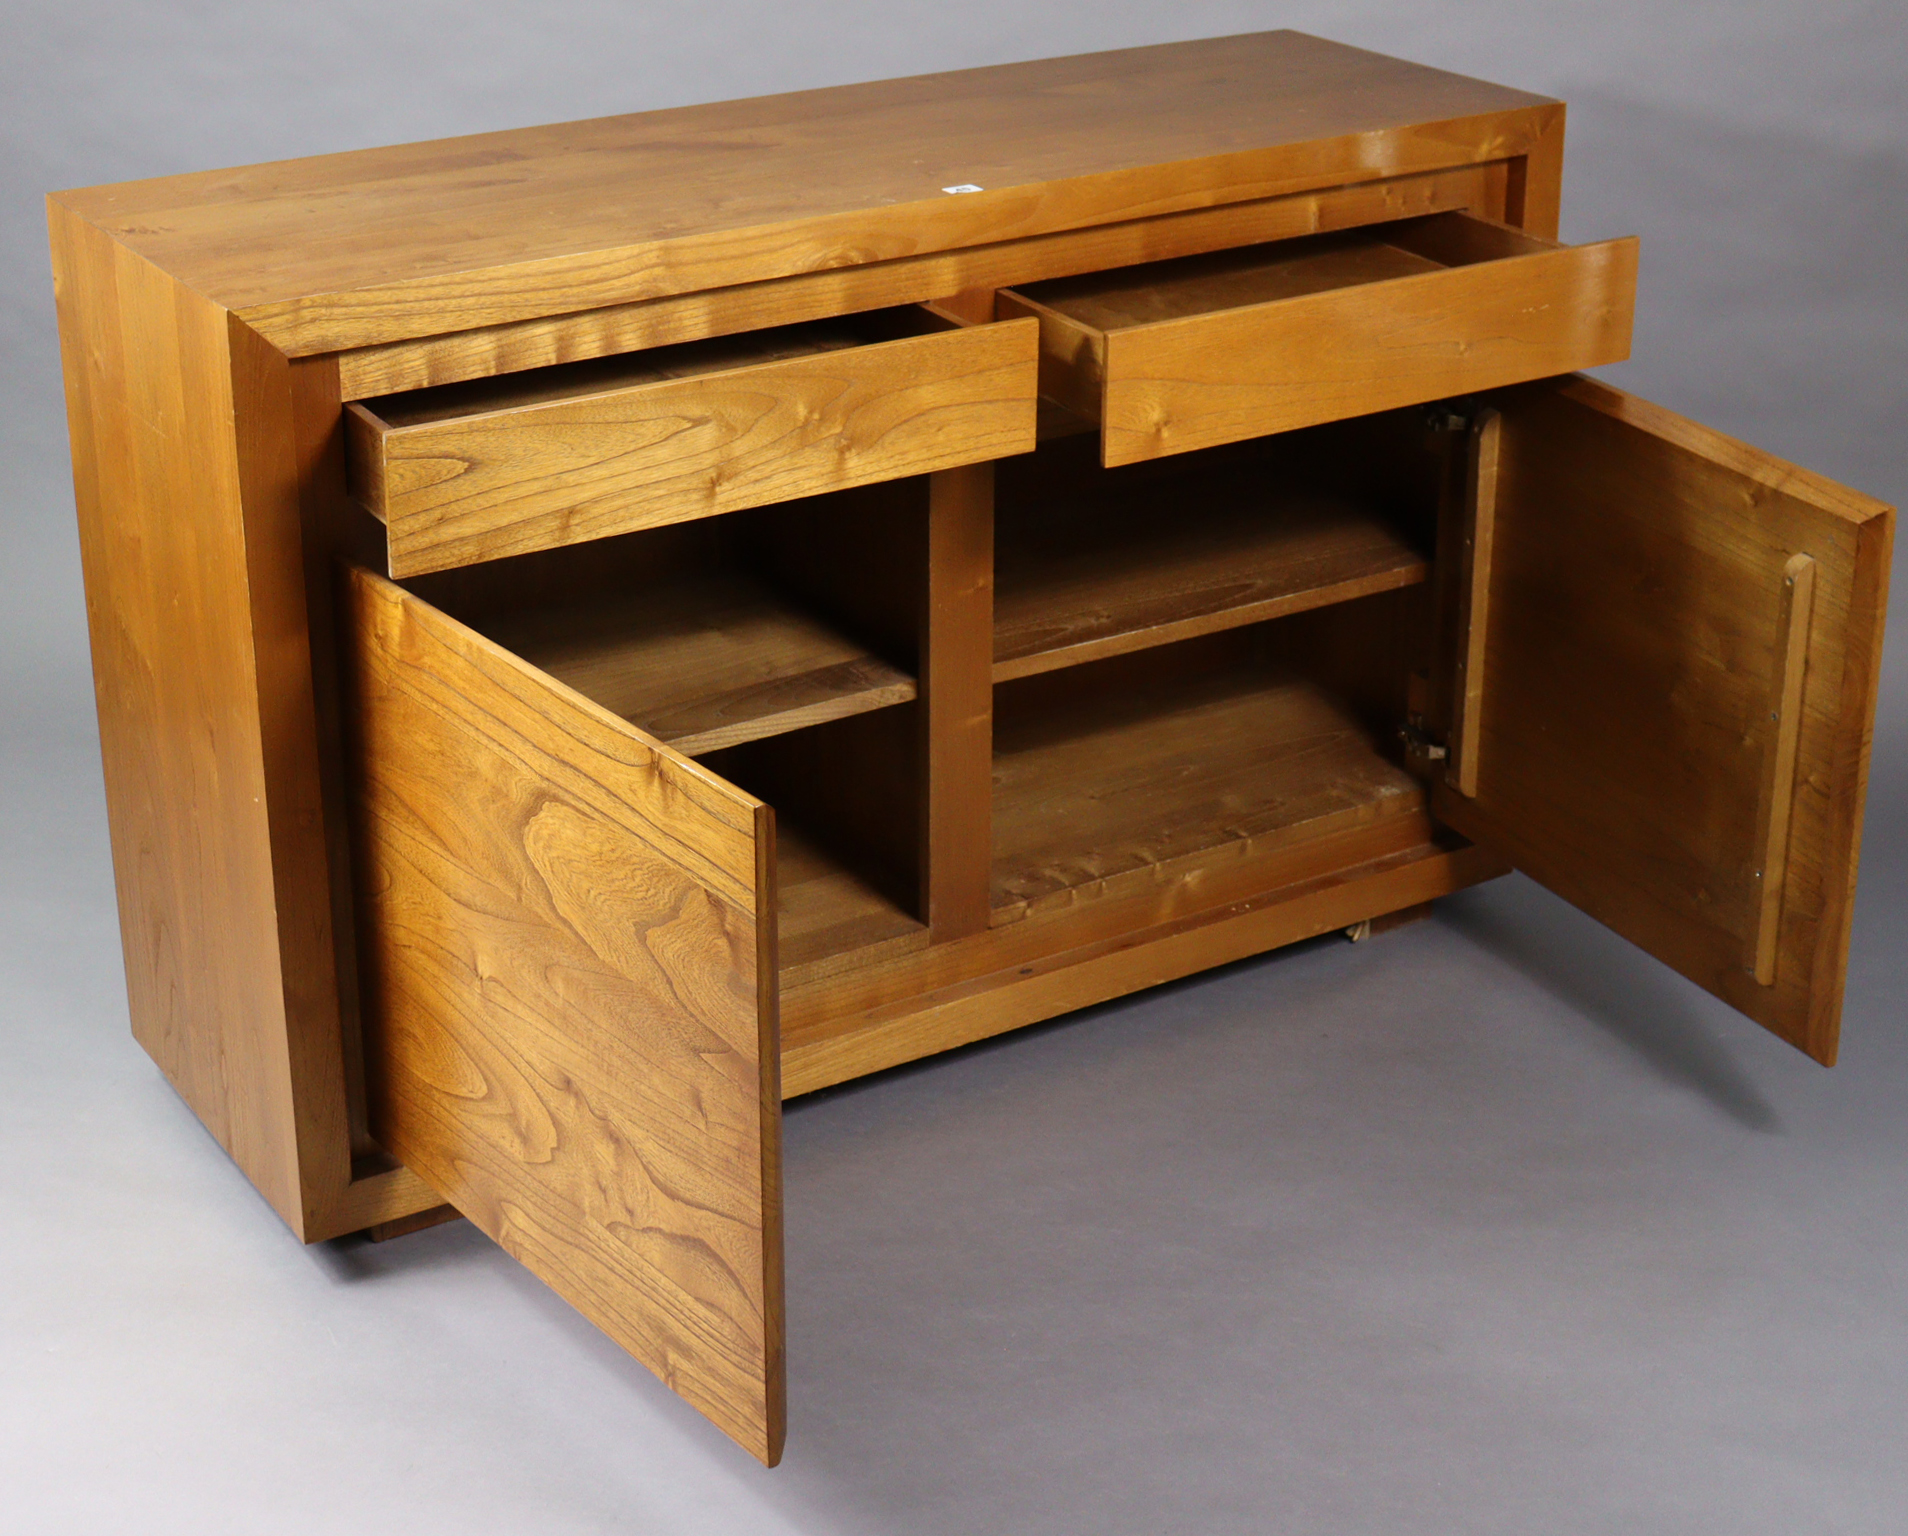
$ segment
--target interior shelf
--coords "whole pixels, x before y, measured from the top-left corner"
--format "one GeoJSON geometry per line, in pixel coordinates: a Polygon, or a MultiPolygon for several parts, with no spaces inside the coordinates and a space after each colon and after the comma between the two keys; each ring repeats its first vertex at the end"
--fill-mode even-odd
{"type": "Polygon", "coordinates": [[[778,595],[768,584],[738,571],[715,571],[584,604],[535,608],[484,626],[493,639],[572,688],[690,756],[910,700],[917,692],[914,680],[778,595]]]}
{"type": "Polygon", "coordinates": [[[1425,795],[1417,780],[1382,754],[1372,731],[1343,701],[1317,682],[1255,662],[1201,677],[1164,675],[1141,685],[1089,691],[1070,699],[1050,693],[997,716],[992,891],[997,920],[1075,893],[1077,888],[1207,853],[1244,856],[1422,810],[1425,795]]]}
{"type": "Polygon", "coordinates": [[[1014,506],[1016,486],[1007,483],[997,533],[993,678],[1000,682],[1424,582],[1430,567],[1424,554],[1396,523],[1360,499],[1301,487],[1261,462],[1226,457],[1164,477],[1147,472],[1084,470],[1075,478],[1051,475],[1020,493],[1029,506],[1014,506]]]}

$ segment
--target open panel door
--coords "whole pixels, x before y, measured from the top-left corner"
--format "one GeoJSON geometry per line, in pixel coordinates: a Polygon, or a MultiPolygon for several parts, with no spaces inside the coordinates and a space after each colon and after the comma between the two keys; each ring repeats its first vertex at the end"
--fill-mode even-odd
{"type": "Polygon", "coordinates": [[[1575,377],[1497,395],[1474,440],[1475,485],[1465,600],[1469,645],[1460,637],[1450,771],[1433,798],[1439,817],[1826,1065],[1835,1057],[1879,658],[1893,519],[1890,508],[1603,385],[1575,377]]]}
{"type": "Polygon", "coordinates": [[[784,1427],[779,1048],[776,1016],[773,823],[770,809],[386,580],[351,572],[358,859],[367,983],[366,1070],[372,1132],[382,1145],[715,1423],[770,1465],[780,1458],[784,1427]]]}

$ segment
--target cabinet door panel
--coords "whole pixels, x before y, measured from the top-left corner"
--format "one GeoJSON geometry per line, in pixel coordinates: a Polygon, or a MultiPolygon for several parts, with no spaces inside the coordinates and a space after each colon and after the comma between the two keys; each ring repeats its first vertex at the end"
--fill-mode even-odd
{"type": "Polygon", "coordinates": [[[369,985],[365,1054],[373,1134],[444,1197],[740,1443],[772,1465],[783,1436],[779,1064],[774,955],[773,824],[769,809],[387,581],[357,570],[350,574],[359,889],[369,985]]]}
{"type": "Polygon", "coordinates": [[[1504,393],[1492,541],[1475,740],[1475,797],[1441,785],[1434,804],[1441,817],[1710,991],[1826,1064],[1835,1056],[1894,514],[1885,506],[1596,382],[1577,377],[1504,393]]]}

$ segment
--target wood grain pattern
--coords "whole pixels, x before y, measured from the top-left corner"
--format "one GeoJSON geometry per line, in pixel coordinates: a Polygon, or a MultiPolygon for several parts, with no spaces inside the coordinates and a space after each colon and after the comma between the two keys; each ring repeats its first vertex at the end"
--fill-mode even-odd
{"type": "Polygon", "coordinates": [[[1032,296],[1088,332],[1100,335],[1140,326],[1229,312],[1253,305],[1360,287],[1442,270],[1451,264],[1395,244],[1388,225],[1332,234],[1322,234],[1131,270],[1097,273],[1040,286],[1032,296]]]}
{"type": "Polygon", "coordinates": [[[1110,693],[1083,690],[1070,700],[1043,690],[1003,702],[996,727],[993,902],[996,922],[1012,920],[1040,907],[1077,901],[1076,889],[1136,869],[1169,866],[1181,858],[1227,844],[1243,859],[1259,848],[1316,837],[1422,808],[1425,796],[1417,780],[1380,754],[1367,727],[1315,684],[1248,666],[1207,675],[1129,681],[1110,693]]]}
{"type": "Polygon", "coordinates": [[[1011,66],[64,193],[51,210],[101,727],[135,1033],[242,1166],[304,1238],[405,1222],[446,1197],[755,1454],[773,1463],[784,1435],[779,1100],[1292,940],[1397,913],[1518,864],[1825,1062],[1835,1055],[1893,520],[1888,509],[1589,382],[1507,390],[1473,445],[1466,597],[1439,592],[1439,652],[1413,707],[1454,732],[1453,776],[1429,796],[1391,762],[1406,675],[1424,667],[1430,459],[1412,420],[1241,461],[1233,482],[1172,456],[1131,503],[1083,481],[1074,511],[1004,499],[996,562],[993,459],[1034,447],[1037,387],[1094,422],[1116,464],[1565,371],[1626,352],[1635,245],[1556,249],[1563,106],[1286,32],[1011,66]],[[363,553],[469,599],[474,626],[361,571],[333,621],[331,567],[363,553]],[[345,400],[361,490],[388,521],[381,531],[346,503],[345,400]],[[363,1094],[353,1053],[358,925],[365,936],[363,1094]],[[940,316],[876,313],[942,298],[940,316]]]}
{"type": "Polygon", "coordinates": [[[1633,238],[1574,248],[1535,248],[1533,237],[1462,214],[1444,214],[1387,230],[1355,231],[1045,284],[1018,293],[1041,323],[1042,391],[1101,422],[1106,464],[1123,464],[1618,361],[1629,355],[1637,245],[1633,238]]]}
{"type": "Polygon", "coordinates": [[[1405,855],[1434,843],[1456,849],[1463,840],[1439,830],[1426,810],[1380,820],[1307,841],[1242,850],[1228,843],[1186,857],[1167,868],[1150,864],[1075,890],[1076,900],[1039,907],[983,932],[798,980],[785,978],[782,1005],[784,1054],[878,1017],[891,1017],[996,973],[1043,964],[1055,956],[1163,927],[1344,871],[1405,855]]]}
{"type": "Polygon", "coordinates": [[[420,1178],[377,1148],[370,1138],[365,1101],[349,795],[343,749],[344,717],[339,670],[343,654],[336,600],[339,561],[376,558],[383,530],[347,496],[340,393],[335,358],[296,359],[290,366],[291,415],[299,492],[310,685],[316,716],[316,765],[322,794],[324,838],[329,867],[330,935],[336,980],[338,1046],[328,1046],[324,1069],[309,1088],[295,1088],[295,1094],[330,1095],[331,1051],[342,1054],[348,1153],[343,1165],[334,1151],[313,1169],[324,1178],[323,1219],[306,1225],[307,1242],[403,1222],[442,1203],[420,1178]]]}
{"type": "Polygon", "coordinates": [[[1504,214],[1508,162],[1489,162],[1392,178],[889,260],[399,341],[337,354],[344,397],[353,400],[711,337],[929,300],[957,292],[989,289],[1467,207],[1493,217],[1504,214]]]}
{"type": "Polygon", "coordinates": [[[732,338],[528,375],[406,396],[370,408],[354,403],[354,466],[361,466],[363,499],[389,528],[391,571],[397,575],[418,574],[1027,451],[1034,443],[1035,337],[1032,325],[952,326],[919,311],[906,322],[927,332],[858,346],[873,328],[868,322],[844,322],[740,342],[732,338]],[[791,354],[752,364],[735,360],[765,348],[791,354]]]}
{"type": "Polygon", "coordinates": [[[1556,116],[1556,102],[1290,32],[1273,32],[970,70],[102,187],[61,194],[75,211],[251,325],[282,351],[299,356],[1046,233],[1525,155],[1556,116]],[[942,188],[965,183],[985,191],[950,197],[942,188]]]}
{"type": "Polygon", "coordinates": [[[1761,854],[1755,874],[1759,884],[1759,904],[1750,964],[1759,985],[1773,985],[1800,743],[1802,697],[1813,608],[1815,560],[1807,554],[1792,555],[1785,569],[1778,632],[1780,661],[1770,715],[1777,728],[1765,763],[1765,788],[1757,841],[1761,854]]]}
{"type": "Polygon", "coordinates": [[[1496,504],[1502,421],[1495,408],[1483,407],[1467,432],[1465,490],[1461,541],[1457,557],[1460,584],[1458,597],[1456,675],[1452,691],[1452,720],[1447,780],[1461,795],[1475,797],[1482,712],[1483,683],[1490,622],[1491,577],[1495,543],[1496,504]]]}
{"type": "Polygon", "coordinates": [[[1825,1063],[1834,1057],[1859,828],[1859,800],[1875,701],[1876,648],[1893,512],[1881,504],[1587,379],[1504,393],[1497,522],[1475,800],[1438,791],[1437,814],[1724,1000],[1825,1063]],[[1797,553],[1813,557],[1816,575],[1774,984],[1760,987],[1748,966],[1761,909],[1759,805],[1780,722],[1770,719],[1785,655],[1779,623],[1786,566],[1797,553]]]}
{"type": "Polygon", "coordinates": [[[912,699],[917,693],[915,681],[784,599],[764,583],[739,572],[696,576],[594,603],[528,610],[482,626],[487,636],[534,666],[688,757],[912,699]]]}
{"type": "Polygon", "coordinates": [[[367,1071],[374,1134],[450,1202],[753,1454],[773,1465],[784,1430],[773,821],[768,809],[384,580],[359,570],[351,575],[361,892],[367,935],[367,1071]]]}

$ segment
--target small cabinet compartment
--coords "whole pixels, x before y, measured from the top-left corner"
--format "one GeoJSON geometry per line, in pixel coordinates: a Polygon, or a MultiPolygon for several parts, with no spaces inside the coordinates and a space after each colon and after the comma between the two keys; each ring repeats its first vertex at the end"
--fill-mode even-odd
{"type": "Polygon", "coordinates": [[[1245,889],[1270,888],[1295,877],[1293,855],[1326,839],[1336,839],[1318,866],[1327,871],[1422,844],[1431,837],[1424,786],[1401,764],[1396,737],[1406,671],[1425,634],[1420,587],[1024,679],[1000,687],[996,699],[993,907],[997,923],[1094,898],[1178,885],[1196,899],[1199,886],[1245,874],[1245,889]]]}
{"type": "Polygon", "coordinates": [[[922,942],[916,861],[918,618],[924,493],[909,479],[411,579],[408,595],[498,647],[553,693],[573,692],[740,791],[775,808],[780,967],[797,978],[847,958],[922,942]]]}
{"type": "Polygon", "coordinates": [[[997,484],[994,681],[998,682],[1207,634],[1427,581],[1434,534],[1439,459],[1424,450],[1425,432],[1416,412],[1397,412],[1113,470],[1099,466],[1090,438],[1062,437],[999,469],[997,484]]]}
{"type": "Polygon", "coordinates": [[[410,576],[1023,452],[1035,441],[1036,327],[1029,323],[964,326],[928,306],[909,306],[504,375],[353,403],[346,414],[352,491],[386,526],[391,574],[410,576]]]}
{"type": "Polygon", "coordinates": [[[1000,472],[997,517],[993,912],[997,925],[1108,896],[1177,890],[1184,905],[1210,904],[1220,887],[1248,892],[1416,848],[1433,839],[1425,787],[1402,760],[1408,677],[1429,664],[1434,638],[1433,553],[1450,475],[1450,434],[1418,410],[1403,410],[1115,470],[1093,463],[1090,440],[1062,437],[1000,472]]]}
{"type": "Polygon", "coordinates": [[[1118,465],[1619,361],[1629,354],[1637,249],[1634,238],[1568,248],[1467,213],[1442,214],[1030,285],[1000,294],[998,314],[1039,320],[1041,393],[1101,427],[1103,462],[1118,465]]]}

